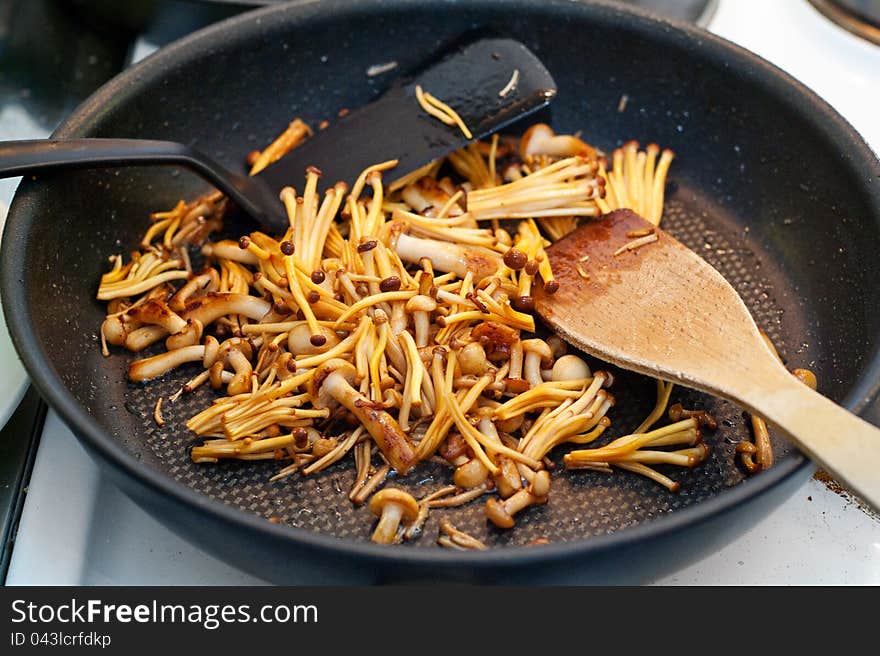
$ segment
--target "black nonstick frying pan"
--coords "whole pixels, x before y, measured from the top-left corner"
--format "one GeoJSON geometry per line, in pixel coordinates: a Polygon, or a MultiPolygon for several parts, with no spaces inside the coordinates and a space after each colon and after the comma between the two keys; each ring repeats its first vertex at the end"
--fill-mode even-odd
{"type": "MultiPolygon", "coordinates": [[[[578,131],[606,151],[631,138],[672,148],[677,153],[669,179],[664,227],[712,263],[733,283],[789,365],[814,369],[822,392],[856,412],[875,396],[880,378],[877,245],[880,241],[880,164],[857,134],[823,101],[768,63],[707,33],[604,4],[564,2],[436,2],[325,0],[263,9],[220,23],[172,45],[103,86],[58,129],[55,136],[140,137],[188,142],[234,169],[244,171],[244,154],[267,143],[297,115],[314,124],[373,99],[390,80],[366,75],[368,66],[393,61],[404,71],[467,32],[506,34],[522,41],[542,59],[560,89],[547,120],[560,131],[578,131]]],[[[486,553],[449,552],[435,545],[439,513],[434,513],[421,538],[411,544],[385,548],[369,543],[371,516],[345,499],[352,467],[343,465],[317,476],[268,483],[278,465],[250,463],[197,466],[189,462],[188,449],[194,442],[181,423],[209,400],[208,392],[165,407],[166,426],[156,426],[151,416],[155,400],[174,391],[189,372],[144,386],[124,382],[129,353],[102,357],[97,337],[104,311],[93,295],[109,254],[134,250],[150,214],[205,191],[205,183],[182,170],[147,168],[56,173],[24,181],[10,211],[2,244],[2,299],[13,340],[36,386],[118,484],[165,523],[210,551],[270,581],[295,583],[457,580],[488,582],[602,582],[613,567],[617,582],[640,582],[722,543],[791,492],[812,471],[809,462],[779,439],[775,467],[750,478],[734,462],[733,444],[749,434],[743,414],[733,405],[678,388],[673,400],[713,411],[722,427],[708,438],[713,457],[695,470],[668,472],[682,483],[678,495],[624,472],[609,476],[590,472],[556,476],[551,504],[530,510],[510,533],[487,526],[480,503],[447,512],[454,524],[493,545],[486,553]],[[539,537],[550,544],[528,547],[539,537]]],[[[653,381],[623,374],[615,386],[614,436],[635,427],[653,405],[653,381]]],[[[428,468],[394,482],[421,495],[445,483],[447,472],[428,468]]]]}

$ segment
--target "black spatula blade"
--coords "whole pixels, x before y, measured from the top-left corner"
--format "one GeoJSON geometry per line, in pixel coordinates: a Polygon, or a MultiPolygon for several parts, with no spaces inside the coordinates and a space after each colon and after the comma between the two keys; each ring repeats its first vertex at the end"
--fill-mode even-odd
{"type": "Polygon", "coordinates": [[[416,85],[446,103],[459,114],[475,139],[484,137],[546,106],[557,93],[553,78],[536,56],[522,44],[512,39],[492,38],[474,42],[455,51],[411,78],[400,81],[374,102],[353,111],[312,137],[256,176],[277,191],[287,184],[300,189],[307,166],[314,166],[321,170],[323,187],[340,180],[352,184],[363,170],[373,164],[397,158],[400,164],[384,174],[384,181],[390,182],[466,145],[469,141],[458,127],[449,126],[424,112],[416,100],[416,85]]]}

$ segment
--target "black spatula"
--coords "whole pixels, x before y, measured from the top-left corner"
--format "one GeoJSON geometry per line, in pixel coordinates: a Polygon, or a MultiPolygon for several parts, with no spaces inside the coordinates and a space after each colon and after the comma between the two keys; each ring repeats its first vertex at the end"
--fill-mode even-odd
{"type": "Polygon", "coordinates": [[[253,177],[234,173],[186,145],[173,142],[130,139],[85,139],[0,142],[0,177],[9,177],[57,167],[97,167],[157,164],[183,165],[194,170],[234,201],[242,210],[273,232],[283,232],[289,224],[277,194],[284,185],[301,185],[307,166],[319,167],[327,184],[341,180],[351,184],[367,166],[391,159],[399,159],[398,165],[384,176],[390,182],[466,145],[470,141],[458,126],[450,126],[427,114],[418,104],[415,90],[417,86],[448,104],[459,115],[475,139],[482,138],[546,106],[557,93],[554,80],[538,59],[523,44],[511,39],[495,38],[478,40],[449,53],[411,77],[399,80],[374,102],[349,113],[253,177]]]}

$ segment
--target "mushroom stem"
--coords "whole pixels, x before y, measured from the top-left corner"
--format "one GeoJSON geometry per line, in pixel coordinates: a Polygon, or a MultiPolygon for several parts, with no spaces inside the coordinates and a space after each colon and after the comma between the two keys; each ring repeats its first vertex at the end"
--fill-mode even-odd
{"type": "MultiPolygon", "coordinates": [[[[415,452],[408,439],[392,416],[383,409],[351,386],[349,379],[353,379],[353,366],[344,360],[329,360],[321,369],[334,368],[323,380],[320,387],[321,395],[326,394],[348,410],[364,425],[391,465],[401,474],[406,473],[416,462],[415,452]],[[346,369],[341,372],[337,367],[346,369]]],[[[320,376],[320,370],[315,376],[320,376]]]]}
{"type": "Polygon", "coordinates": [[[253,320],[258,320],[270,312],[272,308],[271,303],[261,298],[245,294],[208,292],[205,296],[194,299],[188,302],[183,317],[187,319],[199,320],[204,327],[226,315],[241,315],[253,320]]]}
{"type": "Polygon", "coordinates": [[[390,504],[384,509],[374,530],[371,540],[381,544],[387,544],[392,542],[395,535],[403,514],[403,510],[398,504],[390,504]]]}
{"type": "Polygon", "coordinates": [[[129,364],[128,371],[129,379],[138,382],[145,381],[159,376],[187,362],[201,361],[205,353],[205,345],[195,345],[180,348],[172,351],[168,351],[148,358],[137,360],[129,364]]]}
{"type": "Polygon", "coordinates": [[[486,507],[487,517],[492,523],[501,528],[511,528],[515,525],[514,515],[530,505],[543,504],[547,502],[550,488],[550,475],[545,469],[537,472],[530,486],[517,492],[502,503],[493,497],[487,500],[486,507]]]}
{"type": "Polygon", "coordinates": [[[436,269],[440,271],[454,273],[460,277],[464,277],[468,271],[473,271],[474,281],[478,282],[493,275],[504,266],[500,256],[488,250],[464,247],[454,243],[430,239],[423,239],[404,234],[398,236],[396,252],[402,260],[417,264],[424,258],[429,258],[436,269]]]}

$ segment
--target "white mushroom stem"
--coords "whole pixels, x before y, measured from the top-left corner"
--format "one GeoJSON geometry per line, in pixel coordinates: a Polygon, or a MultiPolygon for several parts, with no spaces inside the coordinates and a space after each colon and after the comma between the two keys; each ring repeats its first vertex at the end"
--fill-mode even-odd
{"type": "Polygon", "coordinates": [[[224,362],[233,368],[235,375],[229,384],[227,390],[229,395],[234,395],[247,392],[250,388],[250,377],[252,373],[252,367],[250,361],[244,353],[239,348],[233,348],[225,355],[224,362]]]}
{"type": "Polygon", "coordinates": [[[418,265],[423,258],[429,258],[435,270],[454,273],[463,278],[469,270],[473,272],[474,281],[478,282],[493,275],[504,267],[500,256],[490,251],[476,248],[467,248],[454,243],[437,240],[417,238],[406,234],[400,234],[397,241],[396,252],[402,260],[418,265]]]}
{"type": "MultiPolygon", "coordinates": [[[[447,192],[440,187],[435,179],[430,177],[424,177],[405,187],[401,194],[404,201],[418,213],[428,216],[425,210],[433,210],[433,215],[448,205],[451,197],[447,192]]],[[[448,206],[447,215],[452,217],[462,215],[462,209],[454,203],[448,206]]]]}
{"type": "Polygon", "coordinates": [[[189,279],[174,295],[170,300],[168,305],[173,310],[177,312],[185,311],[186,303],[193,294],[202,289],[209,291],[216,291],[219,286],[219,275],[215,268],[208,268],[204,272],[189,279]]]}
{"type": "Polygon", "coordinates": [[[436,309],[437,305],[436,301],[429,296],[419,294],[413,297],[407,301],[405,309],[413,314],[413,322],[415,333],[415,341],[418,348],[422,348],[427,347],[430,328],[430,313],[436,309]]]}
{"type": "Polygon", "coordinates": [[[272,305],[264,299],[246,294],[224,293],[216,293],[212,292],[187,303],[184,315],[186,319],[199,320],[205,326],[226,315],[241,315],[253,320],[259,320],[272,310],[272,305]]]}
{"type": "Polygon", "coordinates": [[[230,260],[255,267],[259,264],[258,258],[248,250],[240,248],[238,241],[226,240],[206,244],[201,249],[202,254],[208,257],[230,260]]]}
{"type": "Polygon", "coordinates": [[[546,363],[552,356],[550,349],[542,340],[535,339],[523,341],[523,347],[525,351],[524,360],[524,376],[533,388],[544,382],[541,372],[542,366],[542,361],[546,363]]]}
{"type": "Polygon", "coordinates": [[[182,347],[195,345],[200,342],[203,332],[203,326],[200,321],[191,319],[186,322],[186,326],[180,331],[168,337],[166,341],[166,348],[169,350],[174,350],[182,347]]]}
{"type": "Polygon", "coordinates": [[[138,352],[144,349],[168,335],[168,331],[163,327],[155,325],[148,325],[136,329],[132,331],[126,336],[124,344],[125,348],[130,351],[138,352]]]}
{"type": "Polygon", "coordinates": [[[166,352],[130,363],[128,370],[129,379],[136,382],[148,380],[161,375],[187,362],[194,362],[203,360],[205,353],[205,345],[193,345],[166,352]]]}
{"type": "MultiPolygon", "coordinates": [[[[508,498],[522,488],[522,483],[517,465],[513,460],[502,454],[496,454],[495,461],[500,469],[500,473],[495,476],[496,488],[502,498],[508,498]]],[[[478,424],[478,428],[481,433],[498,444],[503,444],[498,432],[496,426],[492,420],[487,417],[482,417],[478,424]]]]}
{"type": "Polygon", "coordinates": [[[532,126],[526,131],[520,141],[520,154],[524,159],[531,155],[545,155],[555,157],[572,157],[578,155],[590,156],[595,152],[593,148],[577,137],[570,135],[556,135],[550,126],[540,123],[532,126]]]}
{"type": "Polygon", "coordinates": [[[375,542],[382,544],[387,544],[392,542],[403,517],[403,507],[398,504],[391,503],[386,505],[382,512],[371,539],[375,542]]]}
{"type": "Polygon", "coordinates": [[[518,379],[522,377],[522,373],[524,354],[521,340],[517,339],[511,346],[509,360],[509,370],[508,377],[514,379],[518,379]]]}

